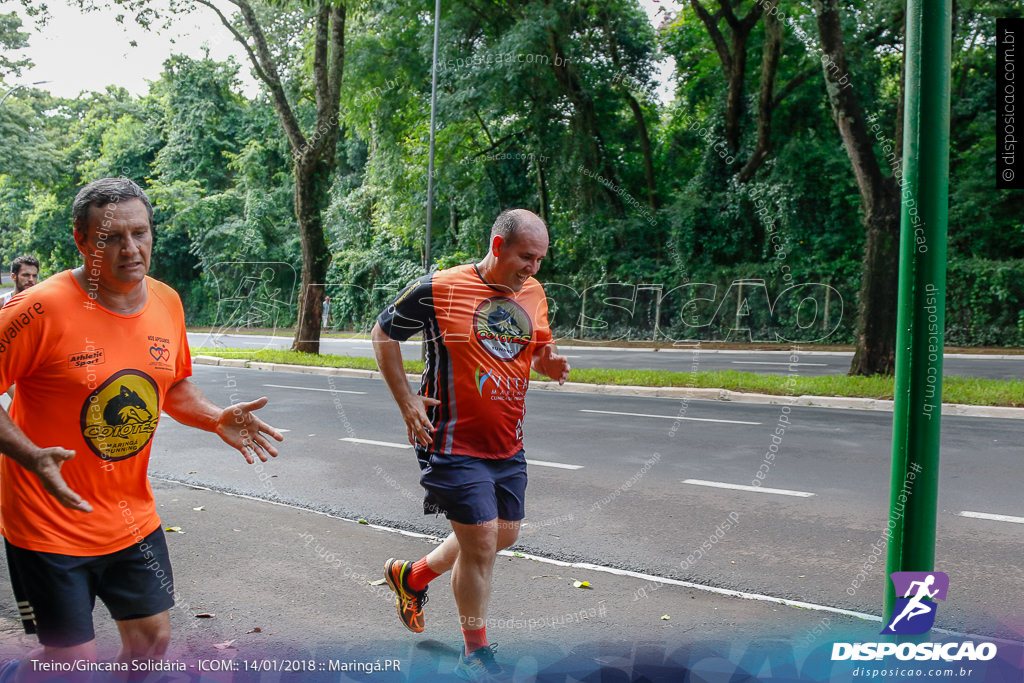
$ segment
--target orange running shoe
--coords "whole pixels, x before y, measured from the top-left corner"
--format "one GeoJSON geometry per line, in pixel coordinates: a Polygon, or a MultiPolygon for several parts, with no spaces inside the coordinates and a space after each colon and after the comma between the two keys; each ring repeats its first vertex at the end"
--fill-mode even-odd
{"type": "Polygon", "coordinates": [[[420,592],[413,591],[408,587],[406,580],[413,563],[409,561],[402,562],[393,558],[387,561],[385,565],[385,578],[389,586],[396,594],[396,608],[399,616],[405,626],[411,631],[418,633],[423,632],[425,627],[425,619],[422,607],[427,603],[427,588],[420,592]]]}

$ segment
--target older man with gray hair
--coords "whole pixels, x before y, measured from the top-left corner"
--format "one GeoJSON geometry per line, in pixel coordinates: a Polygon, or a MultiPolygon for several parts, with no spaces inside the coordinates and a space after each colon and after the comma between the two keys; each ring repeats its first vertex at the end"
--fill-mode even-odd
{"type": "MultiPolygon", "coordinates": [[[[186,425],[213,432],[252,463],[278,454],[270,439],[283,440],[279,432],[256,417],[266,398],[221,409],[209,401],[189,379],[192,369],[181,301],[173,289],[148,276],[153,239],[152,207],[141,187],[126,178],[103,178],[80,190],[72,208],[73,237],[83,259],[83,265],[57,274],[18,297],[0,312],[0,388],[19,384],[10,412],[0,416],[0,517],[12,582],[26,632],[36,633],[42,647],[29,656],[42,663],[96,660],[92,610],[98,596],[116,621],[122,641],[117,661],[125,666],[162,658],[169,642],[174,590],[167,548],[147,474],[151,444],[162,411],[186,425]]],[[[15,681],[46,677],[45,667],[18,666],[15,681]]]]}

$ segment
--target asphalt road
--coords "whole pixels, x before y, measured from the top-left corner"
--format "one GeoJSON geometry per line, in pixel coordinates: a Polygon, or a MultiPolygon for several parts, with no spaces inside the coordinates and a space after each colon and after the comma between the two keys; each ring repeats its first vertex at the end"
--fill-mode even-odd
{"type": "MultiPolygon", "coordinates": [[[[531,463],[527,518],[518,546],[525,552],[622,568],[701,583],[879,614],[884,583],[884,556],[872,564],[873,545],[880,554],[888,513],[891,413],[557,393],[534,391],[528,397],[527,456],[531,463]],[[762,491],[722,488],[693,481],[730,485],[762,484],[762,491]],[[774,444],[779,450],[770,460],[765,457],[774,444]]],[[[270,423],[289,430],[279,460],[253,468],[211,436],[164,419],[155,442],[151,470],[156,476],[269,498],[383,524],[443,535],[445,520],[422,516],[418,471],[396,408],[379,381],[196,365],[195,381],[209,397],[222,404],[268,394],[272,402],[263,412],[270,423]]],[[[936,568],[950,574],[950,596],[939,612],[937,626],[968,632],[1010,636],[1024,619],[1019,590],[1024,574],[1019,562],[1024,523],[962,516],[962,512],[1002,515],[1024,522],[1017,420],[948,417],[943,420],[936,568]]],[[[648,593],[636,592],[636,600],[658,600],[655,587],[648,593]]]]}
{"type": "MultiPolygon", "coordinates": [[[[790,351],[750,351],[701,349],[696,354],[693,347],[660,350],[615,348],[575,347],[566,343],[558,345],[574,367],[593,368],[660,370],[680,372],[730,370],[770,374],[789,374],[790,366],[790,351]]],[[[948,354],[944,362],[944,374],[1003,380],[1024,379],[1024,356],[1017,358],[995,358],[983,355],[948,354]]],[[[290,348],[293,338],[289,335],[212,335],[208,333],[189,333],[189,341],[194,346],[244,348],[290,348]]],[[[802,351],[793,367],[802,376],[813,376],[848,373],[853,353],[835,352],[802,351]]],[[[373,357],[369,340],[325,338],[321,340],[321,350],[326,353],[364,357],[373,357]]],[[[418,353],[420,341],[407,342],[408,354],[418,353]]]]}

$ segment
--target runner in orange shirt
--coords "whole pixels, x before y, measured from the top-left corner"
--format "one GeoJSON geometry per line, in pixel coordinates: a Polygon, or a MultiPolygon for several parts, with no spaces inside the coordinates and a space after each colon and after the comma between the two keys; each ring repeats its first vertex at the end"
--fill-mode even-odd
{"type": "MultiPolygon", "coordinates": [[[[92,610],[98,596],[117,622],[122,641],[119,662],[162,658],[168,644],[174,591],[166,545],[147,476],[151,442],[162,410],[184,424],[216,433],[250,462],[278,454],[270,439],[282,440],[281,434],[254,415],[267,398],[222,409],[210,402],[189,379],[191,363],[181,303],[175,291],[148,276],[152,243],[152,208],[143,190],[126,178],[104,178],[81,189],[73,205],[74,238],[85,265],[59,274],[25,292],[0,311],[0,389],[16,381],[18,388],[9,414],[0,415],[0,519],[14,591],[27,632],[36,632],[42,647],[28,656],[40,661],[96,660],[92,610]]],[[[47,675],[19,665],[16,682],[47,675]]]]}
{"type": "Polygon", "coordinates": [[[425,514],[445,513],[454,532],[437,548],[416,563],[387,560],[384,577],[397,595],[397,610],[405,626],[416,633],[424,630],[423,606],[429,581],[449,570],[465,642],[455,674],[470,680],[486,681],[502,674],[486,636],[486,613],[496,552],[515,543],[525,511],[526,464],[523,446],[523,423],[530,368],[564,384],[571,368],[566,358],[557,354],[548,324],[546,296],[535,276],[547,252],[549,239],[545,222],[528,210],[503,211],[492,228],[489,252],[481,262],[431,273],[411,283],[379,317],[372,334],[377,362],[407,426],[409,441],[415,446],[421,469],[425,514]],[[413,394],[406,380],[399,343],[422,330],[428,351],[420,394],[413,394]]]}

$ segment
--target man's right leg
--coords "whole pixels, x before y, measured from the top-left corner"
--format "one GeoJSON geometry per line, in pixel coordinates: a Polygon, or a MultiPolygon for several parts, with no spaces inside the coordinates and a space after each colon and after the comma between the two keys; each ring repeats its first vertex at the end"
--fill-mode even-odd
{"type": "Polygon", "coordinates": [[[32,660],[45,663],[56,662],[95,661],[96,655],[92,616],[95,597],[90,587],[90,564],[93,559],[27,550],[4,541],[12,586],[26,632],[38,636],[41,646],[30,653],[18,665],[10,679],[5,669],[3,682],[30,683],[50,679],[60,675],[33,664],[32,660]]]}
{"type": "Polygon", "coordinates": [[[63,662],[69,663],[81,660],[95,662],[97,657],[95,640],[90,640],[89,642],[69,647],[54,647],[42,646],[30,652],[21,662],[14,673],[13,683],[34,683],[59,677],[68,678],[50,671],[45,671],[43,667],[36,670],[32,660],[42,663],[63,662]]]}

